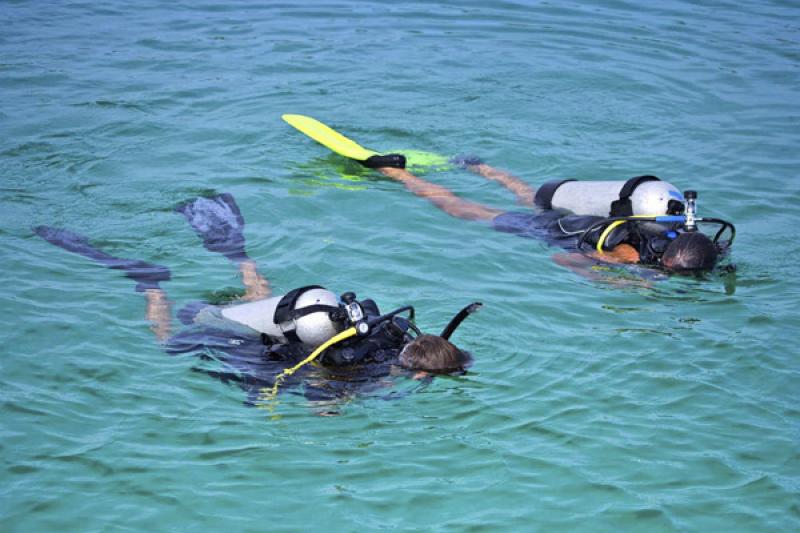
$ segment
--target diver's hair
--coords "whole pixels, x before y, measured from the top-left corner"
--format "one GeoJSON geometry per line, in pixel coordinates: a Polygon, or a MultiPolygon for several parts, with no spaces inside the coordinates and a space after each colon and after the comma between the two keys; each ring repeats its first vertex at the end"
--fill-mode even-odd
{"type": "Polygon", "coordinates": [[[696,271],[709,270],[714,267],[718,253],[716,247],[709,237],[700,232],[691,232],[681,233],[666,249],[661,259],[662,264],[666,269],[674,271],[696,271]]]}
{"type": "Polygon", "coordinates": [[[444,338],[432,335],[422,334],[406,345],[400,355],[400,365],[408,369],[423,370],[443,373],[463,371],[471,361],[471,357],[444,338]]]}

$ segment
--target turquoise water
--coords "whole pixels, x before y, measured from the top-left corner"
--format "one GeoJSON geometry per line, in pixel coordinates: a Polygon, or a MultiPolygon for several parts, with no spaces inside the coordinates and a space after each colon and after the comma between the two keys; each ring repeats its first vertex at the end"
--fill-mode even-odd
{"type": "MultiPolygon", "coordinates": [[[[658,6],[610,0],[587,3],[509,2],[316,2],[312,3],[188,2],[1,2],[0,15],[0,176],[2,187],[2,330],[0,528],[5,531],[261,531],[332,530],[537,531],[787,531],[800,529],[800,457],[798,273],[800,102],[800,7],[791,2],[660,2],[658,6]],[[245,392],[193,371],[194,357],[167,358],[148,330],[142,297],[123,276],[51,246],[32,234],[31,226],[48,223],[84,233],[109,252],[168,265],[174,280],[164,285],[176,307],[240,282],[227,260],[206,251],[173,205],[209,190],[234,194],[247,222],[248,249],[279,293],[310,282],[373,297],[386,309],[413,302],[421,328],[437,332],[457,309],[475,299],[486,305],[456,336],[477,358],[468,376],[441,379],[395,402],[368,395],[341,404],[339,417],[321,417],[302,395],[283,394],[274,412],[244,406],[245,392]],[[473,153],[536,184],[553,178],[620,179],[648,172],[700,193],[700,211],[736,222],[739,233],[732,259],[739,266],[736,278],[674,279],[645,288],[589,282],[554,264],[547,246],[449,217],[394,183],[329,153],[279,120],[287,112],[313,115],[372,148],[428,150],[443,154],[473,153]]],[[[462,196],[506,209],[516,209],[512,195],[475,175],[452,169],[425,175],[462,196]]],[[[396,390],[415,388],[399,379],[396,390]]]]}

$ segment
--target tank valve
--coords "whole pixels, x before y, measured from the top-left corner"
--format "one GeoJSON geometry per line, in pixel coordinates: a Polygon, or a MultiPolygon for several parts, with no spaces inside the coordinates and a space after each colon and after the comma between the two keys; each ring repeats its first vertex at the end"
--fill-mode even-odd
{"type": "Polygon", "coordinates": [[[686,201],[686,207],[685,214],[686,218],[685,227],[687,231],[696,231],[696,208],[697,192],[692,190],[688,190],[684,192],[684,197],[686,201]]]}
{"type": "Polygon", "coordinates": [[[365,315],[362,306],[356,299],[356,294],[353,292],[346,292],[341,295],[341,299],[344,305],[347,316],[351,324],[355,324],[357,325],[365,319],[365,315]]]}
{"type": "Polygon", "coordinates": [[[344,293],[340,296],[340,297],[343,303],[347,305],[351,303],[356,300],[356,294],[353,292],[349,291],[344,293]]]}

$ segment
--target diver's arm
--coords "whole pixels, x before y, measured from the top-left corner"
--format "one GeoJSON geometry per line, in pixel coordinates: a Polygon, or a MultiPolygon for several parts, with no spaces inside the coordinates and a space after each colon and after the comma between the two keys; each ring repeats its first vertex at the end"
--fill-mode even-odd
{"type": "Polygon", "coordinates": [[[503,211],[490,208],[481,204],[461,199],[444,187],[430,183],[410,173],[404,169],[383,167],[376,169],[393,180],[403,183],[407,190],[420,197],[428,199],[432,203],[452,216],[468,220],[490,220],[502,213],[503,211]]]}
{"type": "Polygon", "coordinates": [[[616,245],[612,250],[601,252],[603,253],[592,251],[588,256],[603,262],[618,264],[637,264],[640,260],[640,256],[637,250],[632,245],[625,243],[616,245]]]}
{"type": "Polygon", "coordinates": [[[151,322],[150,328],[153,332],[158,340],[162,342],[166,340],[170,335],[171,323],[171,306],[170,302],[167,298],[165,291],[159,288],[146,288],[144,292],[147,300],[145,318],[151,322]]]}
{"type": "Polygon", "coordinates": [[[239,269],[242,277],[242,281],[246,291],[244,296],[240,300],[253,301],[269,297],[271,293],[271,289],[268,281],[258,272],[256,263],[250,258],[239,263],[239,269]]]}
{"type": "Polygon", "coordinates": [[[530,206],[534,206],[534,199],[536,190],[516,176],[509,173],[495,168],[479,161],[478,163],[465,165],[466,169],[483,177],[492,181],[496,181],[515,194],[519,203],[523,205],[530,206]]]}
{"type": "Polygon", "coordinates": [[[598,280],[604,278],[600,274],[603,268],[598,262],[610,264],[635,264],[639,262],[639,253],[631,246],[625,243],[616,246],[613,250],[602,253],[592,252],[586,254],[575,252],[562,253],[556,254],[553,258],[554,262],[569,269],[578,274],[589,279],[598,280]]]}
{"type": "Polygon", "coordinates": [[[588,279],[592,279],[596,280],[600,278],[595,270],[592,269],[597,263],[585,255],[580,253],[572,252],[566,253],[559,253],[553,256],[554,262],[571,270],[577,274],[582,276],[588,279]]]}

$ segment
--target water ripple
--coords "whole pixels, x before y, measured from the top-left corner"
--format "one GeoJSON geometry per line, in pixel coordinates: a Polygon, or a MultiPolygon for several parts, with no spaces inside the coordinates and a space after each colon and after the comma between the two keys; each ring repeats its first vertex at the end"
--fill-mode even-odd
{"type": "MultiPolygon", "coordinates": [[[[5,456],[0,527],[7,531],[222,528],[239,530],[372,529],[477,530],[796,530],[800,524],[795,339],[799,327],[795,228],[800,222],[796,154],[800,74],[797,5],[779,0],[753,5],[673,1],[645,6],[621,0],[576,4],[517,2],[371,2],[202,2],[38,5],[6,1],[0,47],[2,218],[2,304],[7,316],[0,370],[0,448],[5,456]],[[239,283],[235,267],[206,250],[172,207],[189,197],[212,191],[234,193],[247,221],[248,250],[279,292],[312,282],[374,298],[386,309],[413,302],[421,328],[438,332],[459,307],[479,299],[485,305],[455,336],[477,359],[469,374],[424,386],[399,380],[388,390],[394,401],[368,395],[335,406],[340,416],[326,417],[297,390],[282,396],[274,412],[246,407],[242,389],[193,371],[194,357],[167,358],[146,327],[143,298],[122,275],[48,245],[30,232],[38,223],[69,227],[111,253],[167,264],[174,276],[166,287],[176,306],[239,283]],[[325,150],[279,121],[285,111],[315,115],[371,148],[475,154],[536,184],[554,178],[617,179],[653,172],[681,187],[700,189],[702,212],[734,220],[740,232],[731,260],[739,265],[735,278],[677,279],[627,289],[585,280],[551,262],[554,248],[449,217],[380,176],[325,150]],[[326,513],[308,513],[307,500],[326,513]]],[[[466,198],[506,209],[520,209],[506,190],[458,169],[439,169],[424,176],[466,198]]]]}

